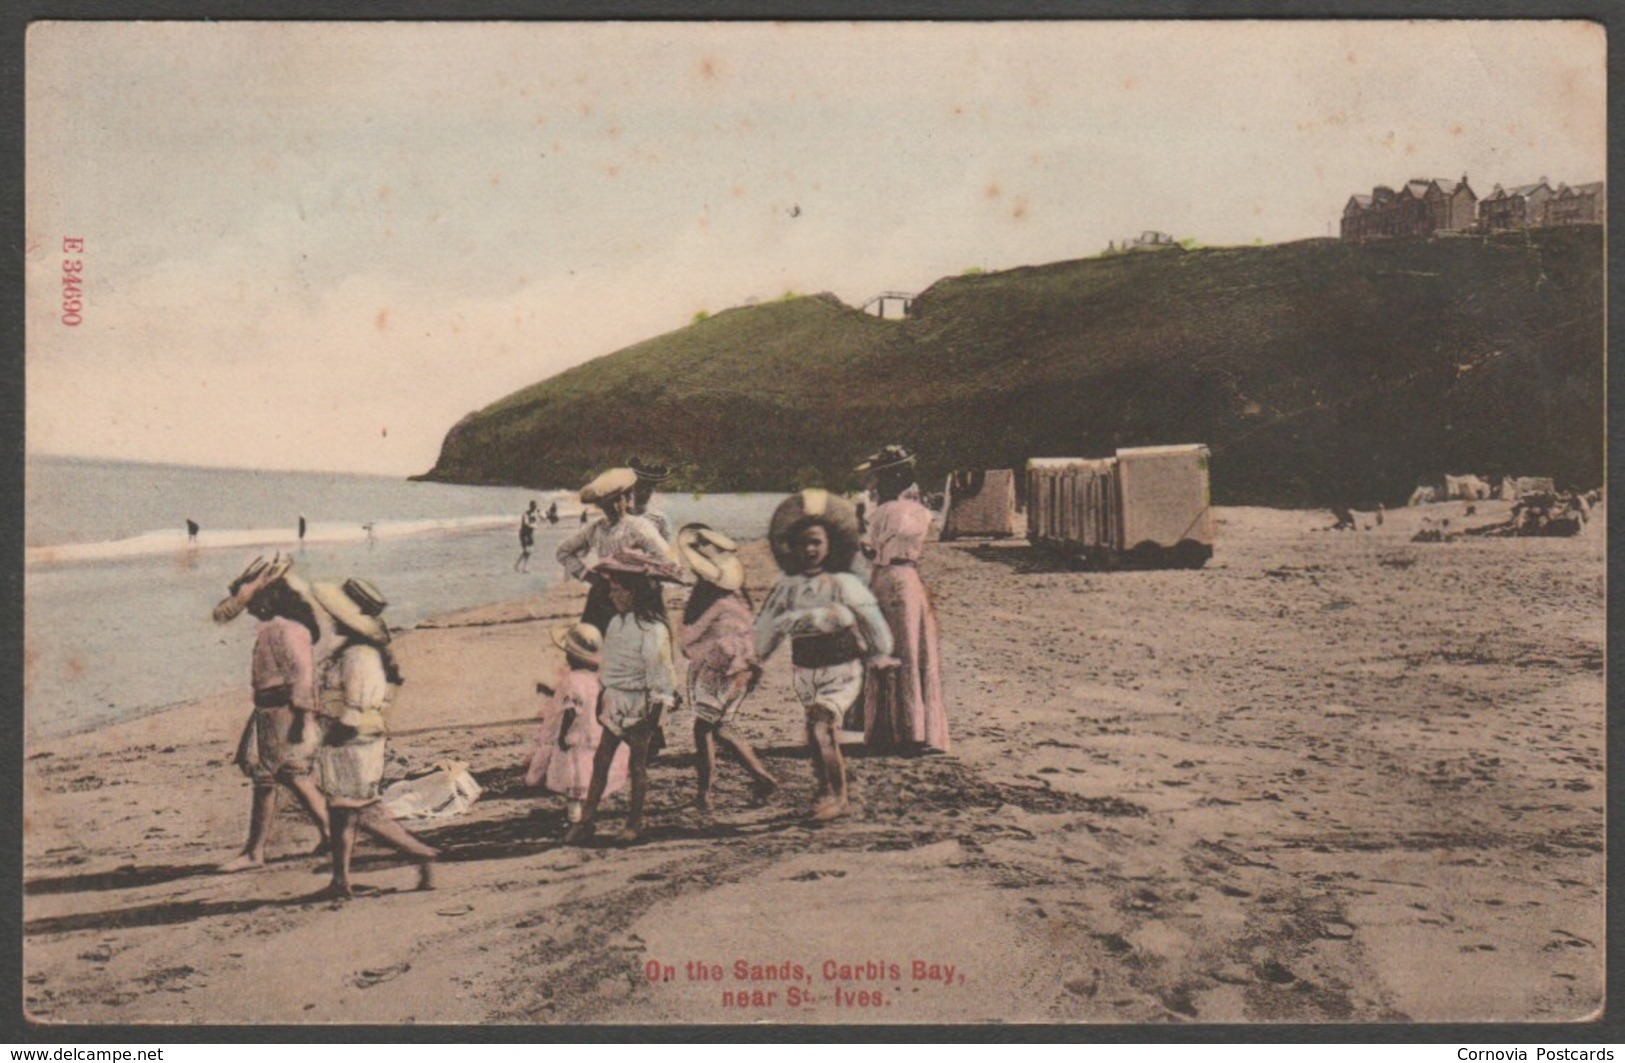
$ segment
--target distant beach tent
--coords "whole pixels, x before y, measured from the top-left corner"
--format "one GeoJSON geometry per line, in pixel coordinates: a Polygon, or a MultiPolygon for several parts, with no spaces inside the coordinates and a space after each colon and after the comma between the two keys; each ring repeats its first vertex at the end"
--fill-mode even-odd
{"type": "Polygon", "coordinates": [[[945,489],[945,516],[941,540],[948,541],[964,537],[1006,538],[1017,534],[1020,520],[1018,508],[1017,477],[1013,469],[993,469],[989,470],[958,470],[949,476],[945,489]]]}
{"type": "Polygon", "coordinates": [[[1027,518],[1029,540],[1098,567],[1201,567],[1213,554],[1214,524],[1210,505],[1209,450],[1201,445],[1119,448],[1112,459],[1036,458],[1028,462],[1027,518]]]}

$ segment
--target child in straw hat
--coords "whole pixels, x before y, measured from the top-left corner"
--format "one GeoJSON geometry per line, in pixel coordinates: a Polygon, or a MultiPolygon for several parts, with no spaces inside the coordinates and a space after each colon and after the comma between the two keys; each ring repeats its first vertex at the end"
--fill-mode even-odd
{"type": "Polygon", "coordinates": [[[393,698],[393,690],[404,682],[389,649],[390,633],[380,616],[388,601],[367,581],[351,579],[342,584],[316,584],[311,592],[330,616],[341,642],[323,662],[320,678],[321,698],[318,709],[329,719],[317,759],[323,791],[326,795],[335,846],[328,896],[347,900],[360,887],[350,882],[350,867],[358,830],[363,830],[418,863],[418,890],[434,889],[433,864],[441,853],[418,838],[382,809],[380,800],[386,753],[384,712],[393,698]]]}
{"type": "Polygon", "coordinates": [[[615,614],[604,626],[601,678],[604,687],[599,718],[606,732],[594,757],[593,774],[580,821],[570,827],[563,841],[572,845],[592,837],[597,807],[608,785],[613,757],[623,740],[630,748],[630,805],[626,825],[618,839],[624,843],[636,842],[641,835],[651,744],[664,714],[676,701],[671,635],[659,586],[660,581],[681,582],[676,567],[665,559],[633,550],[623,550],[596,565],[593,572],[603,578],[615,614]]]}
{"type": "Polygon", "coordinates": [[[588,558],[601,562],[624,550],[634,550],[667,561],[672,557],[671,546],[650,521],[634,513],[633,493],[638,481],[636,472],[629,468],[616,468],[603,472],[580,491],[584,522],[588,505],[597,506],[604,515],[565,539],[558,548],[555,556],[570,577],[588,582],[591,586],[581,620],[603,631],[615,611],[609,600],[607,582],[595,575],[588,558]]]}
{"type": "Polygon", "coordinates": [[[698,788],[695,804],[702,810],[709,810],[715,761],[714,739],[733,751],[753,778],[753,794],[761,801],[778,788],[778,781],[767,771],[748,742],[731,725],[736,709],[757,683],[762,670],[755,653],[751,602],[744,588],[744,570],[733,541],[705,524],[687,524],[677,533],[676,548],[699,580],[685,607],[680,645],[689,662],[688,682],[689,698],[695,714],[694,731],[698,788]]]}
{"type": "MultiPolygon", "coordinates": [[[[579,623],[552,631],[552,642],[565,652],[565,664],[552,688],[538,687],[549,696],[541,712],[536,746],[530,759],[525,779],[527,786],[541,786],[566,798],[566,817],[569,824],[580,822],[591,782],[595,757],[604,732],[597,715],[602,688],[599,678],[602,644],[600,633],[590,625],[579,623]]],[[[629,746],[617,750],[611,764],[603,793],[612,794],[624,787],[627,778],[629,746]]]]}
{"type": "Polygon", "coordinates": [[[216,606],[212,616],[217,623],[227,623],[246,610],[260,621],[252,654],[253,711],[239,741],[235,762],[254,783],[248,839],[239,855],[219,868],[225,873],[262,867],[276,810],[279,785],[289,788],[320,831],[316,855],[329,849],[329,821],[325,802],[312,776],[319,733],[314,717],[316,694],[313,646],[322,633],[315,611],[290,582],[292,561],[279,555],[269,562],[257,557],[229,587],[228,597],[216,606]]]}
{"type": "Polygon", "coordinates": [[[757,619],[755,632],[758,657],[765,661],[786,636],[791,640],[794,688],[806,714],[807,736],[818,787],[811,816],[820,822],[838,818],[848,811],[845,765],[836,733],[839,722],[862,692],[866,657],[870,668],[894,666],[890,631],[869,589],[846,569],[859,546],[855,510],[849,501],[817,489],[807,489],[783,501],[775,512],[769,529],[775,558],[786,575],[772,590],[757,619]]]}

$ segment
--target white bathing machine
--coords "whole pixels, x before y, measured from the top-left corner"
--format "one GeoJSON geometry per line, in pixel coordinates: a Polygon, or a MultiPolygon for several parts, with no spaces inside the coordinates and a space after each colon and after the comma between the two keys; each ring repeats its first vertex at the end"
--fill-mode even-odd
{"type": "Polygon", "coordinates": [[[1214,530],[1210,501],[1209,452],[1204,444],[1121,448],[1114,457],[1101,459],[1065,458],[1034,458],[1027,463],[1028,540],[1084,562],[1103,567],[1201,567],[1213,554],[1214,530]]]}

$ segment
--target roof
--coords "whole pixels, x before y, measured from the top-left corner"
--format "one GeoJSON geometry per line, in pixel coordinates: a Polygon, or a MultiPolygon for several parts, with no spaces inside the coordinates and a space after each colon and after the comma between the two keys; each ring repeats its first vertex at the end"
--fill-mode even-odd
{"type": "Polygon", "coordinates": [[[1038,469],[1088,468],[1097,470],[1109,467],[1116,463],[1114,458],[1094,459],[1055,457],[1046,458],[1032,458],[1028,460],[1027,465],[1028,470],[1038,469]]]}
{"type": "Polygon", "coordinates": [[[1159,445],[1135,447],[1118,447],[1116,453],[1118,458],[1150,457],[1183,455],[1207,457],[1210,452],[1205,444],[1185,444],[1183,445],[1159,445]]]}

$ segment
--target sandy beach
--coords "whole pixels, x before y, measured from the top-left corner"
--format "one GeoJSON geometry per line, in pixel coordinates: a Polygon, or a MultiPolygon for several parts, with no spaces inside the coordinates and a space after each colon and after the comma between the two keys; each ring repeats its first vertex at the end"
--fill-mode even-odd
{"type": "MultiPolygon", "coordinates": [[[[41,1023],[1295,1022],[1585,1020],[1603,1001],[1605,782],[1605,530],[1601,512],[1580,538],[1410,543],[1422,511],[1397,511],[1370,531],[1326,532],[1326,513],[1222,509],[1215,558],[1204,571],[1094,573],[1059,570],[1023,542],[930,544],[920,570],[941,615],[953,753],[900,760],[850,749],[855,815],[819,828],[803,820],[812,784],[785,652],[774,658],[739,722],[787,785],[772,803],[752,808],[743,770],[724,762],[713,813],[694,810],[690,715],[681,714],[652,773],[649,837],[634,847],[561,848],[562,802],[522,786],[533,725],[475,726],[533,715],[559,660],[546,631],[580,612],[580,586],[424,622],[397,641],[406,682],[394,707],[392,750],[412,766],[466,761],[487,792],[469,814],[422,829],[448,855],[435,892],[412,892],[413,871],[364,842],[357,878],[384,889],[345,904],[310,899],[325,882],[310,827],[286,799],[267,869],[228,877],[211,872],[243,842],[250,787],[228,762],[248,704],[246,658],[243,687],[134,721],[28,747],[25,768],[24,994],[27,1013],[41,1023]]],[[[763,542],[745,547],[750,592],[759,604],[777,575],[763,542]]],[[[610,835],[624,813],[624,793],[608,801],[610,835]]],[[[1500,503],[1479,503],[1479,522],[1498,520],[1500,503]]],[[[1425,509],[1460,520],[1459,503],[1425,509]]]]}

